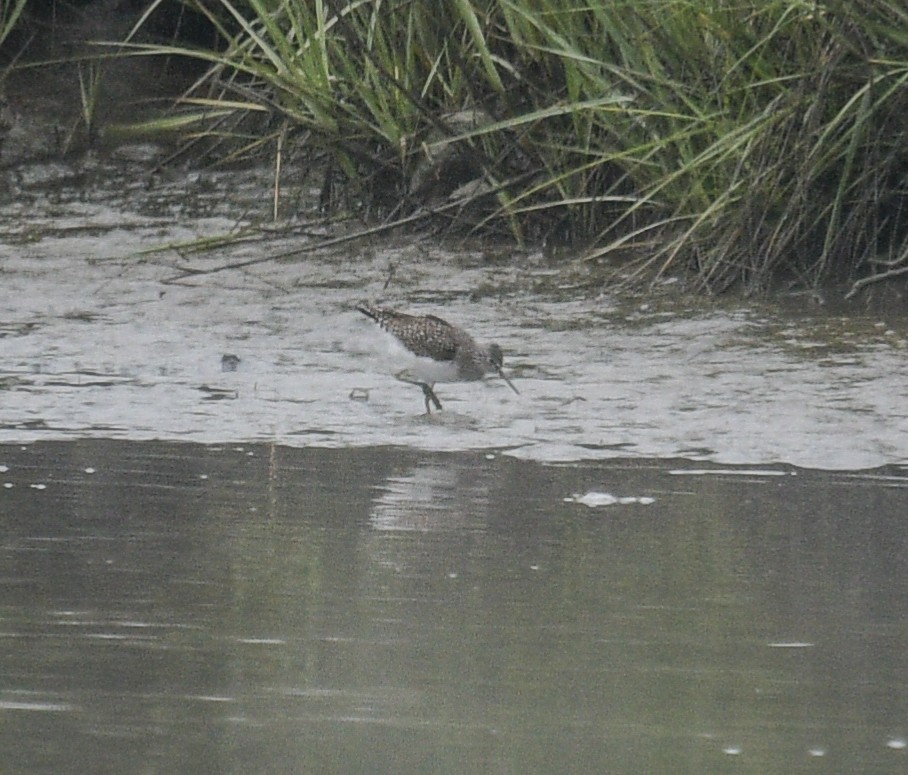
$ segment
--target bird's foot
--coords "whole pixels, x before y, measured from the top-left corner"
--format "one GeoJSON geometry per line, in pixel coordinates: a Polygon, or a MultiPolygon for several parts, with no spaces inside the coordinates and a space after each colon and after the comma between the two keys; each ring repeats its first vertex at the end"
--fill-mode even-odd
{"type": "Polygon", "coordinates": [[[426,410],[427,415],[431,413],[430,402],[436,407],[437,411],[442,409],[442,405],[440,401],[431,386],[426,383],[418,383],[422,389],[424,394],[426,410]]]}
{"type": "Polygon", "coordinates": [[[431,414],[431,405],[434,405],[437,410],[442,410],[442,404],[433,390],[433,386],[425,382],[413,379],[407,375],[407,371],[402,371],[395,375],[398,380],[420,387],[424,395],[426,410],[426,414],[431,414]]]}

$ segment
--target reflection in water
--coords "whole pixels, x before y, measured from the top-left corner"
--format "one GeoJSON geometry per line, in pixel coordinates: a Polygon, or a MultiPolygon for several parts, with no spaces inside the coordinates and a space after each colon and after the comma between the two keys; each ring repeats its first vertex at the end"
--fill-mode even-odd
{"type": "Polygon", "coordinates": [[[405,475],[389,476],[380,488],[381,492],[370,515],[370,523],[376,530],[462,530],[469,527],[471,516],[485,515],[489,506],[489,488],[495,481],[487,469],[488,458],[494,456],[488,456],[470,466],[450,465],[443,459],[436,458],[419,462],[405,475]]]}
{"type": "Polygon", "coordinates": [[[637,460],[559,467],[479,454],[431,454],[397,449],[331,450],[86,441],[0,447],[0,639],[0,757],[4,772],[690,772],[893,772],[905,766],[908,699],[904,690],[908,549],[903,516],[908,476],[899,468],[845,476],[766,466],[751,470],[637,460]],[[581,499],[592,492],[615,500],[581,499]]]}

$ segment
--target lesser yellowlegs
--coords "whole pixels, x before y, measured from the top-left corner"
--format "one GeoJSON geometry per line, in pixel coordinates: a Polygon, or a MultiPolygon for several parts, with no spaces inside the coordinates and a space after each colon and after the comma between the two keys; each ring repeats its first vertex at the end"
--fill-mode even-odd
{"type": "Polygon", "coordinates": [[[356,308],[395,338],[409,356],[407,368],[395,374],[399,380],[421,387],[424,395],[427,414],[431,413],[431,404],[441,411],[442,405],[433,389],[436,382],[475,381],[492,372],[497,373],[515,393],[520,393],[503,372],[503,355],[501,347],[496,344],[481,346],[465,331],[434,315],[412,315],[364,303],[356,308]]]}

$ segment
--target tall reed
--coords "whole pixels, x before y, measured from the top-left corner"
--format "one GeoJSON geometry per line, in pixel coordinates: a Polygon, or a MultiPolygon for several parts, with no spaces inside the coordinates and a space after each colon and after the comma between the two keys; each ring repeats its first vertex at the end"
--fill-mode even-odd
{"type": "Polygon", "coordinates": [[[3,0],[0,3],[0,46],[18,24],[26,5],[27,0],[3,0]]]}
{"type": "MultiPolygon", "coordinates": [[[[323,0],[187,0],[215,26],[224,44],[219,50],[189,52],[211,63],[208,76],[185,104],[194,110],[184,121],[207,120],[205,133],[250,113],[272,116],[272,132],[288,126],[306,134],[309,147],[327,155],[357,196],[386,209],[425,207],[428,180],[436,197],[466,196],[456,184],[474,179],[470,203],[458,211],[466,229],[505,229],[518,238],[558,238],[584,246],[584,256],[627,279],[655,278],[667,272],[689,271],[701,289],[762,291],[780,278],[812,287],[908,267],[906,102],[908,98],[908,10],[899,0],[765,0],[758,2],[671,0],[323,0]]],[[[260,128],[248,141],[251,148],[266,136],[260,128]]]]}

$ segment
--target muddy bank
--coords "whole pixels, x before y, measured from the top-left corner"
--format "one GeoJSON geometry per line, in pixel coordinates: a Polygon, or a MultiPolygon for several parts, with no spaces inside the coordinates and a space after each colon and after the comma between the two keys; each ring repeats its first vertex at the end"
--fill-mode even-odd
{"type": "Polygon", "coordinates": [[[75,186],[61,180],[58,165],[29,166],[13,198],[0,205],[4,312],[1,321],[2,441],[82,437],[149,438],[208,442],[266,440],[292,445],[361,446],[396,444],[425,449],[503,448],[513,455],[543,460],[573,460],[619,456],[676,457],[740,463],[784,462],[818,468],[856,469],[908,461],[908,402],[904,393],[905,321],[897,317],[839,316],[812,309],[795,313],[768,306],[666,300],[649,303],[558,284],[559,271],[540,253],[500,258],[476,246],[453,250],[420,238],[354,243],[288,260],[169,282],[187,264],[199,269],[297,249],[311,238],[305,235],[253,240],[200,254],[142,253],[153,247],[225,233],[265,219],[270,207],[270,169],[199,173],[149,187],[134,163],[106,158],[75,186]],[[446,410],[426,419],[419,390],[397,382],[373,326],[353,309],[363,299],[377,299],[406,309],[432,311],[505,348],[505,367],[522,393],[515,396],[501,380],[438,386],[446,410]],[[236,370],[223,371],[224,355],[237,357],[236,370]]]}
{"type": "MultiPolygon", "coordinates": [[[[131,0],[88,0],[80,4],[33,3],[0,46],[0,169],[12,169],[29,162],[81,155],[88,150],[111,150],[142,135],[127,126],[168,114],[174,102],[201,72],[200,64],[184,57],[160,56],[136,56],[120,43],[183,42],[189,44],[213,40],[213,31],[200,18],[180,4],[164,2],[139,30],[134,29],[147,7],[131,0]]],[[[167,142],[166,134],[157,133],[156,142],[167,142]]]]}

